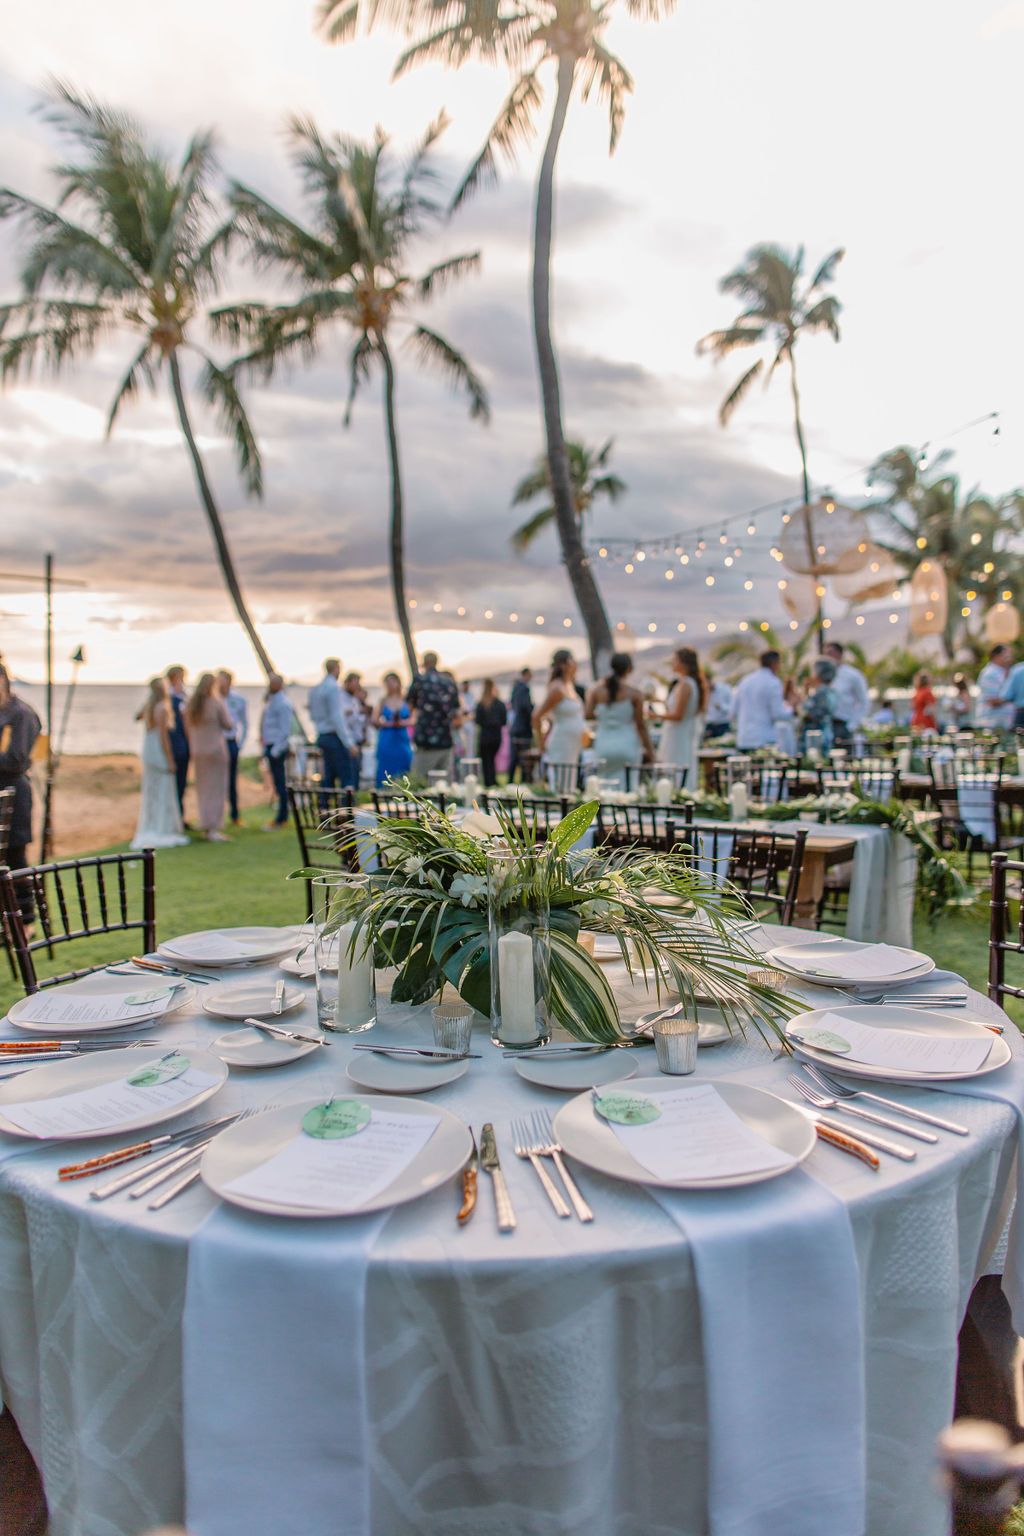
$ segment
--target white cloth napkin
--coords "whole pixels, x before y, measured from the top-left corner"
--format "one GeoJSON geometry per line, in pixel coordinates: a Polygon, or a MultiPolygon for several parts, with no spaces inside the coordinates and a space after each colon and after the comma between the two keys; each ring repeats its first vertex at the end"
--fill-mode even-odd
{"type": "Polygon", "coordinates": [[[958,815],[968,832],[991,845],[996,842],[996,813],[995,808],[996,788],[994,783],[961,782],[957,783],[958,815]]]}
{"type": "Polygon", "coordinates": [[[258,1536],[251,1524],[252,1509],[261,1509],[263,1533],[294,1530],[294,1490],[301,1487],[304,1528],[312,1533],[345,1530],[345,1536],[371,1536],[364,1316],[368,1258],[389,1211],[324,1224],[267,1217],[223,1207],[214,1212],[190,1241],[183,1329],[183,1376],[187,1529],[195,1536],[258,1536]]]}
{"type": "Polygon", "coordinates": [[[841,1201],[799,1168],[768,1183],[716,1193],[649,1191],[685,1233],[691,1246],[699,1298],[707,1396],[709,1475],[709,1529],[715,1536],[864,1536],[866,1497],[866,1454],[864,1434],[864,1353],[859,1273],[849,1215],[841,1201]]]}
{"type": "Polygon", "coordinates": [[[885,944],[877,944],[858,950],[834,949],[829,944],[807,946],[800,951],[794,947],[781,956],[784,962],[799,968],[809,974],[825,975],[846,981],[889,980],[914,970],[918,962],[899,949],[885,944]]]}

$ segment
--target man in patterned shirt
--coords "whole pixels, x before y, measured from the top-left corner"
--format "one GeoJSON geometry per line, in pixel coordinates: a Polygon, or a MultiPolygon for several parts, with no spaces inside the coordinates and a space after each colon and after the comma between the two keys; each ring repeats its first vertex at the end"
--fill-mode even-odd
{"type": "Polygon", "coordinates": [[[425,779],[429,771],[442,769],[450,776],[452,771],[453,725],[459,717],[460,703],[457,685],[451,677],[438,671],[437,653],[428,652],[423,655],[423,670],[414,679],[407,695],[407,702],[416,715],[414,738],[415,751],[411,771],[414,776],[425,779]]]}

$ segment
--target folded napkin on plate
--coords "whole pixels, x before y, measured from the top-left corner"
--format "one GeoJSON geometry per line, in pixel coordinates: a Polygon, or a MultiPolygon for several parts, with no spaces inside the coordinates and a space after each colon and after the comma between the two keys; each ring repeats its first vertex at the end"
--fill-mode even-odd
{"type": "Polygon", "coordinates": [[[902,949],[883,943],[865,945],[862,949],[843,949],[836,953],[830,945],[791,946],[782,958],[787,962],[811,974],[827,975],[839,979],[854,981],[877,979],[890,979],[915,969],[919,962],[902,949]]]}
{"type": "Polygon", "coordinates": [[[886,997],[894,1003],[898,1002],[903,991],[918,1001],[934,994],[938,1000],[936,1006],[941,1008],[941,1002],[955,996],[967,1002],[969,990],[967,982],[956,972],[936,969],[925,976],[901,983],[898,979],[886,985],[886,997]]]}
{"type": "Polygon", "coordinates": [[[706,1379],[709,1456],[709,1531],[720,1536],[864,1536],[866,1472],[863,1326],[858,1264],[849,1218],[844,1204],[804,1171],[797,1169],[768,1183],[718,1192],[672,1192],[647,1188],[684,1232],[691,1246],[699,1298],[706,1379]]]}
{"type": "Polygon", "coordinates": [[[389,1211],[328,1224],[278,1220],[223,1207],[213,1213],[190,1241],[183,1327],[183,1386],[187,1527],[197,1536],[253,1536],[254,1531],[345,1531],[346,1536],[371,1536],[364,1318],[368,1258],[389,1211]]]}

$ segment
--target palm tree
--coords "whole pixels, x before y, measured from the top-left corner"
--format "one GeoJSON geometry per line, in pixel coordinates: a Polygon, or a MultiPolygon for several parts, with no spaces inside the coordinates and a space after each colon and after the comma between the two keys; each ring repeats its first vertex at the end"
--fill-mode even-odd
{"type": "Polygon", "coordinates": [[[963,493],[958,476],[948,472],[949,452],[937,455],[925,477],[920,453],[904,445],[883,455],[868,472],[871,483],[880,485],[884,493],[866,508],[882,516],[894,541],[877,540],[909,574],[923,560],[932,558],[943,567],[947,588],[947,619],[941,642],[947,658],[952,661],[965,626],[962,609],[978,602],[987,607],[1008,590],[1016,604],[1024,593],[1024,560],[1011,544],[1024,530],[1024,491],[1017,489],[994,500],[974,489],[963,493]]]}
{"type": "Polygon", "coordinates": [[[234,232],[234,220],[215,218],[208,189],[215,170],[213,137],[205,131],[192,138],[178,168],[145,143],[137,123],[58,83],[48,117],[83,153],[80,161],[53,168],[61,192],[53,209],[7,188],[0,189],[0,218],[18,219],[33,237],[21,273],[23,298],[0,308],[0,380],[5,382],[29,371],[39,358],[56,373],[90,353],[112,332],[125,330],[142,340],[111,402],[105,429],[109,437],[122,405],[165,371],[228,593],[265,673],[274,669],[246,606],[221,519],[191,423],[179,359],[186,350],[201,359],[200,389],[233,439],[240,472],[249,493],[262,494],[262,471],[258,447],[233,379],[193,338],[204,300],[216,289],[220,266],[234,232]]]}
{"type": "Polygon", "coordinates": [[[355,339],[350,355],[345,425],[350,423],[354,400],[376,359],[383,370],[385,418],[390,476],[390,566],[394,606],[411,672],[418,670],[405,590],[404,501],[396,410],[396,373],[390,338],[404,324],[419,362],[436,366],[468,396],[470,417],[489,420],[489,403],[483,383],[452,344],[414,318],[409,309],[480,266],[478,252],[447,258],[415,278],[407,272],[408,248],[443,211],[428,193],[433,179],[429,154],[447,123],[442,116],[430,128],[404,168],[392,165],[387,138],[379,131],[370,146],[335,135],[326,139],[309,119],[295,118],[289,123],[293,157],[311,222],[301,224],[244,185],[233,184],[230,201],[259,266],[273,268],[292,279],[300,291],[297,299],[277,305],[251,303],[222,307],[211,317],[221,333],[252,348],[234,364],[265,380],[295,354],[309,360],[316,355],[325,332],[340,324],[355,339]]]}
{"type": "MultiPolygon", "coordinates": [[[[573,493],[573,504],[580,526],[595,500],[602,497],[616,502],[627,490],[625,482],[614,473],[606,472],[613,444],[610,438],[599,450],[570,439],[566,443],[573,493]]],[[[518,482],[513,495],[512,506],[519,506],[535,500],[538,496],[552,497],[550,471],[546,455],[542,455],[531,472],[518,482]]],[[[556,520],[556,511],[549,500],[541,509],[533,513],[511,536],[511,544],[520,552],[524,552],[542,530],[556,520]]]]}
{"type": "Polygon", "coordinates": [[[728,681],[733,681],[751,665],[756,664],[764,651],[770,649],[778,652],[781,659],[780,672],[786,677],[795,677],[806,659],[807,652],[817,630],[814,621],[793,638],[786,639],[768,623],[748,620],[746,630],[739,630],[716,643],[711,652],[712,660],[729,665],[728,681]]]}
{"type": "MultiPolygon", "coordinates": [[[[563,428],[560,381],[551,324],[551,268],[556,157],[574,90],[584,102],[596,87],[609,112],[611,153],[616,147],[633,81],[625,66],[605,46],[604,35],[614,10],[609,0],[519,0],[505,9],[493,0],[406,0],[396,8],[380,7],[375,0],[320,0],[320,24],[325,36],[334,43],[354,38],[362,15],[368,25],[400,13],[408,28],[421,34],[397,61],[396,77],[413,64],[439,59],[455,68],[472,59],[505,63],[514,75],[511,89],[480,151],[455,194],[454,208],[479,185],[496,179],[498,155],[511,162],[520,148],[534,137],[543,100],[543,73],[548,63],[555,67],[555,95],[537,183],[534,228],[532,286],[533,324],[541,388],[546,450],[554,514],[564,563],[585,626],[595,675],[602,674],[612,650],[612,629],[584,546],[574,502],[570,462],[563,428]]],[[[623,0],[628,15],[656,20],[673,9],[675,0],[623,0]]]]}

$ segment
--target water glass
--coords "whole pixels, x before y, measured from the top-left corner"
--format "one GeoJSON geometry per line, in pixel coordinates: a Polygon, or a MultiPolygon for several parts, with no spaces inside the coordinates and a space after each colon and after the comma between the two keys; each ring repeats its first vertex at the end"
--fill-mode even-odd
{"type": "Polygon", "coordinates": [[[349,1033],[364,1032],[376,1023],[376,994],[373,955],[373,936],[368,924],[358,921],[369,892],[369,876],[338,871],[313,879],[313,943],[318,1021],[321,1029],[349,1033]]]}

